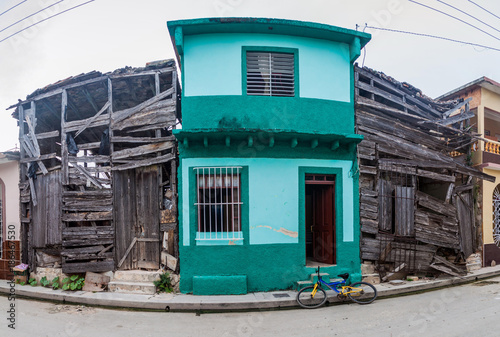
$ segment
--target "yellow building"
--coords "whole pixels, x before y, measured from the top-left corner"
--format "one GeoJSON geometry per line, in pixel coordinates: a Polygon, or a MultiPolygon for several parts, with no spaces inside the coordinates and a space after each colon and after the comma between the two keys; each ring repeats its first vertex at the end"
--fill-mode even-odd
{"type": "Polygon", "coordinates": [[[500,84],[486,77],[482,77],[476,80],[455,89],[439,97],[440,100],[446,100],[462,98],[471,98],[469,105],[470,110],[474,113],[474,117],[469,121],[473,129],[484,138],[473,146],[471,159],[474,166],[481,169],[484,173],[496,177],[496,182],[480,181],[478,190],[479,210],[482,220],[483,258],[483,266],[489,266],[493,263],[500,263],[500,146],[500,84]]]}

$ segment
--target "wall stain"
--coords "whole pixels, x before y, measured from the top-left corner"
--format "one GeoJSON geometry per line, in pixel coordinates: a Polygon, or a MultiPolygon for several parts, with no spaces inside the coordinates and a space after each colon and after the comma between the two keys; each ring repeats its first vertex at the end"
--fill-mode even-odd
{"type": "Polygon", "coordinates": [[[265,228],[270,229],[276,232],[281,233],[287,236],[289,236],[293,238],[297,238],[298,236],[298,232],[288,230],[282,227],[281,226],[279,230],[274,228],[270,226],[262,225],[258,225],[260,226],[256,226],[256,228],[265,228]]]}

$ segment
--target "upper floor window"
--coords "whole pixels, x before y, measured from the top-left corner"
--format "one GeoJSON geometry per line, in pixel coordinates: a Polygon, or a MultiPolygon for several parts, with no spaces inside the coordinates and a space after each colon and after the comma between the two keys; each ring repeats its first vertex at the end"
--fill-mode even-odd
{"type": "Polygon", "coordinates": [[[295,57],[294,53],[273,52],[246,51],[246,81],[247,95],[274,96],[284,96],[291,97],[295,96],[295,57]]]}

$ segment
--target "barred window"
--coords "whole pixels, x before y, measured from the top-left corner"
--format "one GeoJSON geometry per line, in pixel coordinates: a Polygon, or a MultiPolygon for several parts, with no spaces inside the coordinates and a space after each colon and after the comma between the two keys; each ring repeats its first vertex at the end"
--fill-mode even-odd
{"type": "Polygon", "coordinates": [[[295,57],[293,53],[266,52],[254,52],[246,51],[246,73],[247,95],[280,96],[295,96],[295,71],[294,67],[295,61],[295,57]]]}
{"type": "Polygon", "coordinates": [[[243,239],[241,231],[241,208],[240,173],[241,167],[205,167],[201,168],[195,168],[197,183],[197,199],[195,204],[198,214],[198,233],[197,240],[239,240],[243,239]]]}

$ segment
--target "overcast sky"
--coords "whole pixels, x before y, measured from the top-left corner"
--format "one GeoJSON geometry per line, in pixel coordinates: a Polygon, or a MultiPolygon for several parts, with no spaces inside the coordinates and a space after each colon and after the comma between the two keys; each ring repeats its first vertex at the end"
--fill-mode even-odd
{"type": "MultiPolygon", "coordinates": [[[[205,17],[266,17],[319,22],[356,30],[356,23],[363,29],[366,23],[372,26],[435,35],[488,46],[500,49],[500,19],[479,8],[468,0],[417,0],[421,3],[455,16],[485,31],[480,31],[466,24],[407,0],[176,0],[96,0],[30,28],[0,43],[0,152],[16,147],[18,133],[16,124],[11,116],[12,110],[4,110],[35,90],[67,77],[94,70],[105,72],[126,66],[139,67],[150,61],[170,58],[174,56],[165,21],[172,20],[205,17]],[[492,26],[492,28],[443,4],[450,4],[492,26]]],[[[483,75],[500,82],[500,52],[467,45],[409,35],[365,29],[373,37],[357,62],[412,84],[429,96],[436,97],[483,75]]],[[[57,4],[15,25],[0,32],[0,40],[43,19],[89,0],[28,0],[0,16],[0,30],[52,4],[57,4]]],[[[500,2],[491,0],[473,0],[477,4],[500,17],[500,2]]],[[[0,0],[1,13],[24,0],[0,0]]]]}

